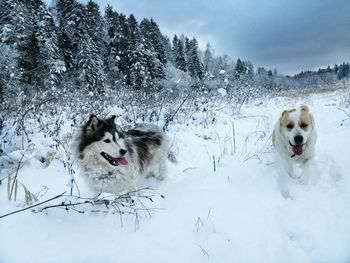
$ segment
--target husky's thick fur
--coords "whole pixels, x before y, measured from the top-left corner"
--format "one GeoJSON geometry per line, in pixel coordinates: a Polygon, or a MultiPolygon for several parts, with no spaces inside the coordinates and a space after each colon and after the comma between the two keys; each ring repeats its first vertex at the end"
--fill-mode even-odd
{"type": "Polygon", "coordinates": [[[308,165],[310,161],[314,156],[315,152],[315,145],[317,136],[314,119],[307,106],[300,106],[298,109],[284,110],[275,126],[272,137],[273,144],[283,161],[289,176],[296,179],[300,179],[301,176],[297,175],[293,172],[293,166],[296,164],[304,170],[308,165]]]}
{"type": "Polygon", "coordinates": [[[123,132],[115,123],[115,115],[108,119],[99,119],[92,114],[83,128],[79,141],[78,150],[79,156],[82,162],[83,173],[87,180],[89,185],[96,193],[105,192],[120,194],[135,190],[138,180],[142,177],[154,176],[159,179],[163,179],[166,174],[166,161],[168,153],[168,143],[165,134],[156,126],[143,127],[123,132]]]}

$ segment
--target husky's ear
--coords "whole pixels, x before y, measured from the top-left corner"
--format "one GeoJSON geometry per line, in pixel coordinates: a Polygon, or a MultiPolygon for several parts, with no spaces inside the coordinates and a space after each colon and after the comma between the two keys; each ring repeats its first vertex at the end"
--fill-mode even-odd
{"type": "Polygon", "coordinates": [[[98,126],[100,122],[100,121],[95,115],[91,115],[88,122],[87,123],[85,129],[87,133],[90,133],[95,131],[95,129],[96,131],[98,126]]]}
{"type": "Polygon", "coordinates": [[[108,124],[109,123],[115,127],[115,128],[119,130],[121,128],[117,125],[116,120],[116,115],[112,115],[108,120],[108,124]]]}
{"type": "Polygon", "coordinates": [[[109,123],[120,133],[122,133],[122,129],[117,122],[116,119],[117,116],[116,115],[112,115],[108,120],[109,123]]]}

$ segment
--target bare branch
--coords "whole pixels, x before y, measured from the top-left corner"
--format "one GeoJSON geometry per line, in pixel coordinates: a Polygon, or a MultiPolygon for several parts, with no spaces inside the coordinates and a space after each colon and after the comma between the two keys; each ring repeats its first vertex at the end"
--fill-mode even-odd
{"type": "Polygon", "coordinates": [[[164,132],[167,128],[170,122],[171,121],[173,120],[177,113],[193,92],[197,87],[195,86],[197,85],[193,85],[191,89],[183,100],[177,108],[173,113],[172,115],[167,117],[165,121],[165,123],[163,127],[164,132]]]}
{"type": "MultiPolygon", "coordinates": [[[[36,207],[38,208],[33,212],[41,212],[56,208],[63,209],[67,211],[71,210],[78,213],[94,212],[118,214],[121,216],[123,214],[135,216],[135,220],[139,220],[139,216],[138,212],[140,211],[144,212],[147,218],[151,218],[151,212],[159,211],[162,208],[147,207],[142,200],[147,200],[152,203],[154,195],[159,195],[162,199],[164,196],[147,187],[121,195],[110,195],[102,197],[92,198],[86,198],[70,195],[65,195],[65,192],[59,195],[47,200],[25,208],[0,216],[0,218],[5,217],[20,212],[36,207]],[[43,204],[59,198],[64,198],[56,203],[52,203],[46,206],[42,207],[43,204]],[[87,209],[86,206],[103,206],[96,209],[87,209]],[[142,193],[147,190],[153,191],[151,192],[142,193]]],[[[123,223],[121,217],[121,226],[123,223]]]]}
{"type": "Polygon", "coordinates": [[[0,219],[17,213],[36,207],[51,201],[57,199],[61,197],[66,193],[64,191],[63,193],[54,197],[39,203],[29,206],[25,208],[14,211],[7,214],[2,215],[1,214],[0,219]]]}

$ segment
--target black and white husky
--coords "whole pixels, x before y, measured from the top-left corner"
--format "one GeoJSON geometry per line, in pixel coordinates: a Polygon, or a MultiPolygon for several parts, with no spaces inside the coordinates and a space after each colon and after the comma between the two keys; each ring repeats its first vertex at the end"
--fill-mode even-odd
{"type": "Polygon", "coordinates": [[[106,192],[118,194],[122,194],[136,189],[138,181],[143,177],[153,176],[161,180],[166,176],[166,162],[168,154],[168,142],[164,132],[155,126],[143,127],[126,131],[122,131],[115,123],[115,115],[108,119],[99,119],[92,114],[83,128],[79,140],[78,151],[82,165],[83,173],[90,187],[97,193],[106,192]]]}

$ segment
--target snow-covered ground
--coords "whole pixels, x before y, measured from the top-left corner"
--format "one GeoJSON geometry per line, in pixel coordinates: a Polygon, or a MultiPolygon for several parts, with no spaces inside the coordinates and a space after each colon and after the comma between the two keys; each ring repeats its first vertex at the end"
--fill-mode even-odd
{"type": "MultiPolygon", "coordinates": [[[[316,94],[304,97],[292,96],[254,102],[243,106],[239,115],[233,116],[220,112],[216,123],[207,127],[200,125],[174,125],[169,127],[169,134],[178,159],[176,164],[169,163],[168,177],[159,183],[151,179],[145,181],[144,186],[150,185],[166,198],[155,195],[152,202],[144,200],[145,205],[150,211],[140,210],[137,215],[87,212],[83,214],[58,208],[36,213],[29,210],[0,219],[0,263],[59,262],[71,263],[88,262],[191,262],[338,262],[350,262],[350,121],[341,122],[347,117],[340,107],[349,113],[349,109],[342,108],[343,92],[316,94]],[[283,109],[296,106],[302,103],[308,105],[314,114],[318,133],[317,154],[308,186],[289,179],[282,186],[279,178],[287,176],[275,157],[271,143],[272,128],[283,109]]],[[[70,175],[58,157],[65,153],[59,152],[47,168],[42,164],[34,151],[26,154],[30,157],[19,171],[18,178],[33,193],[40,192],[39,201],[43,201],[69,190],[70,175]]],[[[6,179],[0,186],[0,216],[23,207],[23,190],[19,185],[17,201],[8,201],[6,179]]],[[[46,152],[51,141],[38,135],[32,139],[36,148],[46,152]]],[[[78,173],[74,175],[82,196],[90,193],[78,173]]],[[[14,151],[12,158],[21,158],[21,152],[14,151]]],[[[8,171],[1,171],[0,178],[4,177],[8,171]]]]}

